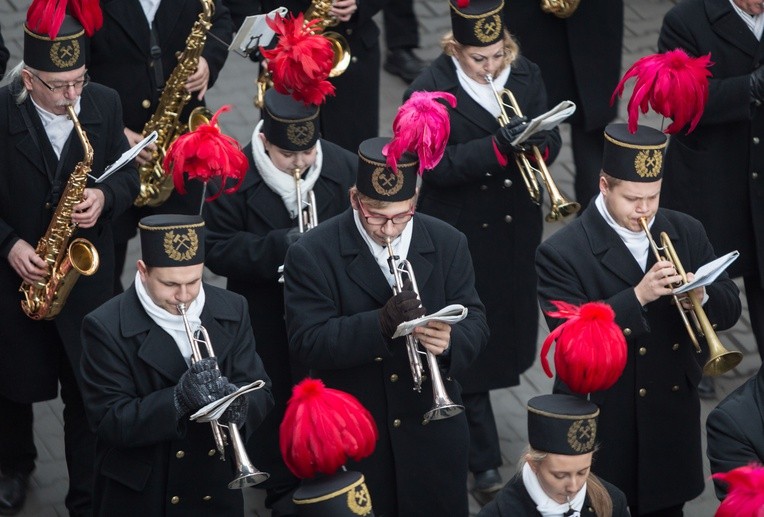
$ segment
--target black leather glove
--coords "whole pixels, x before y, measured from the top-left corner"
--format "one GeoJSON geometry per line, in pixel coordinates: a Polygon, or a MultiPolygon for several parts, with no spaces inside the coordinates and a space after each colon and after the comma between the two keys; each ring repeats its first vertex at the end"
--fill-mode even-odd
{"type": "MultiPolygon", "coordinates": [[[[244,423],[247,416],[248,407],[247,396],[245,395],[241,395],[232,401],[226,410],[219,419],[220,423],[229,425],[233,424],[240,428],[244,423]]],[[[224,387],[224,395],[228,395],[234,392],[239,388],[231,382],[224,387]]]]}
{"type": "Polygon", "coordinates": [[[175,407],[178,420],[188,414],[196,411],[205,405],[218,399],[225,395],[225,388],[228,383],[227,379],[222,376],[214,358],[205,358],[192,364],[190,368],[182,375],[174,390],[174,397],[175,407]]]}
{"type": "Polygon", "coordinates": [[[302,235],[299,230],[299,227],[294,227],[289,230],[285,235],[285,241],[288,248],[290,246],[296,242],[302,235]]]}
{"type": "Polygon", "coordinates": [[[411,282],[407,280],[404,284],[403,289],[400,293],[390,298],[382,308],[379,313],[379,320],[383,336],[387,338],[391,338],[400,323],[418,318],[426,314],[426,310],[422,305],[416,293],[413,292],[411,282]]]}
{"type": "Polygon", "coordinates": [[[764,65],[762,65],[749,75],[750,79],[749,81],[751,98],[752,101],[758,100],[760,101],[764,101],[764,65]]]}
{"type": "Polygon", "coordinates": [[[507,124],[499,128],[499,129],[494,136],[498,149],[504,154],[514,153],[524,151],[521,145],[515,146],[511,143],[525,130],[525,126],[527,123],[527,117],[512,117],[507,124]]]}
{"type": "Polygon", "coordinates": [[[548,131],[540,131],[528,137],[522,144],[520,144],[524,151],[530,151],[533,146],[537,147],[541,153],[543,155],[547,146],[547,141],[548,131]]]}

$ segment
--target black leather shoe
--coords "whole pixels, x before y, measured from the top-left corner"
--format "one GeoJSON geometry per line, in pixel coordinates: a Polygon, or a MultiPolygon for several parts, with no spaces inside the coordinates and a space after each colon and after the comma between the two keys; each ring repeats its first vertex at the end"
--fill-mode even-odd
{"type": "Polygon", "coordinates": [[[704,400],[712,400],[716,398],[715,382],[714,382],[713,378],[707,376],[703,376],[698,386],[698,393],[700,398],[704,400]]]}
{"type": "Polygon", "coordinates": [[[482,507],[495,498],[496,494],[500,491],[503,485],[503,481],[499,472],[497,469],[490,469],[482,472],[474,473],[474,484],[471,492],[473,496],[482,507]]]}
{"type": "Polygon", "coordinates": [[[383,68],[388,72],[399,77],[410,84],[429,64],[422,60],[415,55],[411,49],[405,48],[398,48],[388,52],[383,68]]]}
{"type": "Polygon", "coordinates": [[[20,512],[24,504],[26,497],[26,493],[28,482],[28,476],[20,474],[12,474],[14,475],[0,477],[0,515],[15,515],[20,512]]]}

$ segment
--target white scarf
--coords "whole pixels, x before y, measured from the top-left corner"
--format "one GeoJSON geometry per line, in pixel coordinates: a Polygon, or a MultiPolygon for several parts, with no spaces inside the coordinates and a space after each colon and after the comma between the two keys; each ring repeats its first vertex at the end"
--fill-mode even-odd
{"type": "MultiPolygon", "coordinates": [[[[451,56],[456,68],[457,77],[461,86],[468,94],[476,102],[495,117],[498,117],[500,113],[500,108],[497,102],[496,97],[489,84],[482,84],[472,79],[464,72],[456,58],[451,56]]],[[[498,76],[493,78],[493,83],[496,90],[500,92],[504,87],[510,75],[511,66],[507,66],[498,76]]]]}
{"type": "MultiPolygon", "coordinates": [[[[57,115],[46,110],[36,103],[30,95],[30,98],[40,118],[49,140],[58,159],[60,159],[63,148],[74,126],[73,121],[67,116],[69,114],[57,115]]],[[[74,108],[75,114],[79,115],[80,111],[80,97],[75,101],[74,108]]]]}
{"type": "MultiPolygon", "coordinates": [[[[611,228],[617,233],[639,265],[643,272],[645,271],[650,247],[649,241],[644,231],[634,232],[621,226],[615,221],[608,211],[605,205],[604,197],[601,192],[595,200],[595,205],[599,212],[611,228]]],[[[655,216],[648,224],[650,229],[655,221],[655,216]]]]}
{"type": "MultiPolygon", "coordinates": [[[[185,361],[190,366],[192,352],[190,343],[185,328],[182,316],[172,314],[163,308],[156,305],[147,292],[137,271],[135,279],[135,286],[139,301],[150,318],[160,327],[172,337],[185,361]]],[[[202,325],[200,317],[205,301],[205,292],[202,284],[198,295],[187,308],[187,316],[192,332],[202,325]]]]}
{"type": "Polygon", "coordinates": [[[522,477],[525,488],[536,505],[538,510],[543,517],[561,517],[570,510],[575,511],[571,514],[567,514],[571,517],[580,517],[582,508],[585,501],[587,483],[584,483],[582,487],[573,498],[564,503],[558,503],[548,496],[541,486],[535,474],[528,463],[524,463],[522,471],[522,477]]]}
{"type": "Polygon", "coordinates": [[[756,38],[756,39],[760,41],[764,30],[764,14],[754,15],[749,14],[742,10],[733,0],[729,0],[733,8],[746,25],[751,31],[756,38]]]}
{"type": "MultiPolygon", "coordinates": [[[[359,211],[354,210],[354,220],[358,230],[391,287],[395,284],[395,280],[390,270],[388,262],[389,254],[386,247],[381,246],[371,238],[361,223],[359,211]]],[[[413,217],[406,225],[403,231],[391,244],[395,253],[399,257],[399,261],[406,259],[410,244],[413,231],[413,217]]]]}
{"type": "MultiPolygon", "coordinates": [[[[297,194],[293,177],[276,168],[267,154],[262,140],[259,135],[263,124],[262,119],[254,129],[251,142],[254,162],[261,176],[266,184],[272,191],[280,196],[292,219],[296,218],[298,213],[297,204],[297,194]]],[[[323,154],[320,139],[316,144],[316,159],[313,165],[302,174],[301,189],[303,205],[307,204],[308,195],[321,174],[323,154]]]]}
{"type": "Polygon", "coordinates": [[[149,27],[152,25],[161,0],[140,0],[141,7],[146,17],[149,27]]]}

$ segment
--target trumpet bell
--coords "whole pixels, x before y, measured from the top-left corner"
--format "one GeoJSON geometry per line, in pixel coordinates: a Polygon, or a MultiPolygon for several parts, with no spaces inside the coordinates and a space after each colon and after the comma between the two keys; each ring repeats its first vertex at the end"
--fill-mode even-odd
{"type": "Polygon", "coordinates": [[[704,374],[710,376],[719,376],[736,367],[742,360],[743,356],[741,352],[737,351],[729,351],[725,349],[722,350],[713,355],[705,364],[703,370],[704,374]]]}
{"type": "Polygon", "coordinates": [[[563,200],[558,204],[552,204],[551,211],[546,215],[545,220],[547,222],[555,222],[562,219],[579,212],[580,208],[580,203],[572,201],[563,200]]]}
{"type": "Polygon", "coordinates": [[[447,398],[442,401],[436,401],[434,407],[425,413],[424,417],[426,421],[446,419],[458,415],[464,411],[464,406],[455,403],[447,398]]]}
{"type": "Polygon", "coordinates": [[[332,69],[329,74],[329,77],[338,77],[346,71],[351,61],[351,54],[349,49],[349,45],[345,37],[336,32],[330,31],[322,34],[330,43],[333,53],[332,69]]]}
{"type": "Polygon", "coordinates": [[[237,477],[227,485],[229,489],[241,489],[259,484],[267,480],[271,476],[267,473],[259,471],[251,465],[249,465],[241,468],[237,473],[237,477]]]}

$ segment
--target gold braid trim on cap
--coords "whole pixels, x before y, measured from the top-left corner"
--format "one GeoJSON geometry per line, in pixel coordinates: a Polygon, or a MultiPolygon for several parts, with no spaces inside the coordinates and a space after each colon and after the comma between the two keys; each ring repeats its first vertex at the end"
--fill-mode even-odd
{"type": "Polygon", "coordinates": [[[360,485],[364,484],[365,480],[364,476],[361,474],[361,478],[349,485],[333,492],[320,496],[314,498],[306,499],[293,499],[294,503],[299,505],[312,504],[324,501],[330,500],[351,490],[360,485]]]}
{"type": "Polygon", "coordinates": [[[576,420],[587,419],[597,417],[600,413],[599,407],[595,412],[589,414],[583,415],[564,415],[557,413],[553,413],[546,411],[540,410],[532,407],[528,407],[528,411],[543,416],[565,420],[576,420]]]}
{"type": "Polygon", "coordinates": [[[25,22],[24,27],[24,31],[28,34],[34,38],[41,40],[50,42],[63,41],[69,40],[76,39],[84,35],[84,29],[76,33],[71,35],[61,36],[60,35],[53,39],[48,35],[42,35],[35,33],[29,29],[25,22]]]}
{"type": "Polygon", "coordinates": [[[604,135],[607,140],[615,145],[625,148],[631,149],[642,150],[649,150],[662,149],[666,147],[668,142],[667,140],[660,144],[651,144],[647,145],[631,144],[620,141],[613,138],[606,133],[604,135]]]}
{"type": "Polygon", "coordinates": [[[299,119],[285,119],[277,116],[272,113],[266,108],[269,116],[276,121],[283,123],[297,123],[311,121],[315,119],[319,115],[320,111],[320,106],[313,115],[305,118],[299,119]]]}
{"type": "Polygon", "coordinates": [[[141,223],[138,224],[138,227],[143,230],[156,231],[161,231],[194,228],[198,228],[204,226],[205,224],[203,221],[198,223],[193,223],[181,225],[159,226],[147,226],[141,223]]]}

